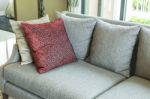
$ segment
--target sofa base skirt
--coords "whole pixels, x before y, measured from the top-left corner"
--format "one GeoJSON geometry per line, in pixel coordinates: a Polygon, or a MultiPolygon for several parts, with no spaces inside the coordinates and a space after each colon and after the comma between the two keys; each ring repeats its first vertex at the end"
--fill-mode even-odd
{"type": "Polygon", "coordinates": [[[29,91],[26,91],[8,82],[5,84],[4,93],[5,93],[9,96],[14,98],[15,99],[44,99],[40,97],[28,92],[29,91]]]}

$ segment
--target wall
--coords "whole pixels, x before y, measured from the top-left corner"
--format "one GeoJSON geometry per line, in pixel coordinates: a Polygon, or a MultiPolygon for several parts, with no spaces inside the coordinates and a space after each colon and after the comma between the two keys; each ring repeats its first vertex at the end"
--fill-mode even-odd
{"type": "Polygon", "coordinates": [[[57,11],[63,11],[67,10],[67,0],[45,0],[44,3],[46,12],[49,16],[51,21],[52,20],[55,19],[56,15],[55,17],[56,14],[54,13],[57,11]]]}
{"type": "Polygon", "coordinates": [[[17,12],[17,20],[28,20],[38,18],[38,9],[37,0],[16,0],[16,6],[17,10],[16,8],[17,12]]]}
{"type": "MultiPolygon", "coordinates": [[[[38,5],[37,0],[16,0],[17,10],[17,19],[20,20],[27,20],[34,19],[38,18],[38,5]]],[[[45,9],[47,14],[49,15],[51,20],[53,20],[55,17],[55,11],[63,11],[67,9],[67,0],[44,0],[45,9]]]]}

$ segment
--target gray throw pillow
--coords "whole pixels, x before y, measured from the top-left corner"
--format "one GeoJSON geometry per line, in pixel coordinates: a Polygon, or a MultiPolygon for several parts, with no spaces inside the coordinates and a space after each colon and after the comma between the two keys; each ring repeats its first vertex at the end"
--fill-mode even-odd
{"type": "Polygon", "coordinates": [[[83,60],[86,58],[89,47],[89,46],[91,39],[91,38],[93,31],[94,28],[96,23],[96,20],[92,18],[81,19],[79,18],[75,18],[67,16],[66,15],[59,12],[57,12],[57,17],[60,18],[64,19],[64,22],[65,26],[69,39],[70,40],[74,50],[77,58],[83,60]]]}
{"type": "Polygon", "coordinates": [[[144,77],[148,79],[150,79],[150,29],[142,27],[141,29],[139,43],[138,54],[137,61],[136,74],[140,76],[144,77]]]}
{"type": "Polygon", "coordinates": [[[139,26],[126,26],[114,25],[109,23],[103,22],[105,21],[98,20],[98,22],[97,22],[93,36],[93,40],[92,42],[90,54],[89,59],[90,63],[91,63],[98,66],[108,69],[115,72],[120,72],[129,69],[129,67],[132,55],[133,50],[136,40],[137,36],[139,32],[140,28],[139,26]]]}

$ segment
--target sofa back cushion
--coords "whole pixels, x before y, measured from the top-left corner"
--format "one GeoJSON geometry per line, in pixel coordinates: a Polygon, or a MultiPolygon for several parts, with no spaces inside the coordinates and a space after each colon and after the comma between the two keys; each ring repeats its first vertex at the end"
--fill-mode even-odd
{"type": "Polygon", "coordinates": [[[46,23],[40,24],[30,24],[22,23],[22,25],[21,25],[25,32],[25,37],[28,43],[31,50],[32,55],[38,71],[39,73],[43,73],[60,66],[62,66],[65,64],[70,63],[76,61],[76,57],[74,53],[73,49],[69,40],[64,26],[64,22],[63,19],[58,19],[53,22],[46,23]]]}
{"type": "Polygon", "coordinates": [[[105,21],[98,20],[97,24],[96,25],[95,30],[93,35],[93,39],[91,47],[89,59],[90,63],[94,64],[101,67],[108,69],[115,72],[120,72],[129,69],[131,59],[134,46],[135,45],[137,36],[139,32],[140,28],[139,26],[126,26],[114,25],[109,23],[103,22],[105,21]]]}
{"type": "Polygon", "coordinates": [[[87,18],[83,19],[70,17],[63,14],[59,12],[57,12],[57,17],[59,18],[63,18],[64,20],[65,26],[67,33],[72,45],[76,55],[78,59],[84,60],[86,58],[88,51],[92,35],[94,27],[95,27],[96,21],[94,18],[87,18]]]}
{"type": "Polygon", "coordinates": [[[150,29],[142,27],[141,29],[139,42],[138,53],[137,61],[136,74],[137,75],[144,77],[148,79],[150,79],[150,29]]]}

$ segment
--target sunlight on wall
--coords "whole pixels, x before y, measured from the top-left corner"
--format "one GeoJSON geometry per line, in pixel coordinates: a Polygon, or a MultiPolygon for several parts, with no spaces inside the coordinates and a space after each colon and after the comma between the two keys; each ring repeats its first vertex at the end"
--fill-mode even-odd
{"type": "Polygon", "coordinates": [[[37,0],[16,0],[17,12],[17,20],[26,20],[37,19],[38,17],[38,7],[37,3],[38,5],[37,0]]]}
{"type": "Polygon", "coordinates": [[[63,11],[67,10],[67,0],[44,0],[45,9],[47,14],[49,15],[50,19],[51,20],[55,19],[56,15],[56,11],[63,11]]]}

